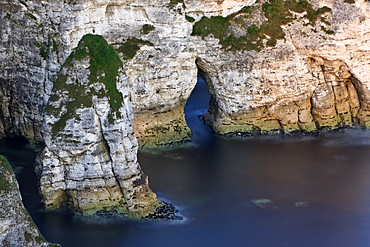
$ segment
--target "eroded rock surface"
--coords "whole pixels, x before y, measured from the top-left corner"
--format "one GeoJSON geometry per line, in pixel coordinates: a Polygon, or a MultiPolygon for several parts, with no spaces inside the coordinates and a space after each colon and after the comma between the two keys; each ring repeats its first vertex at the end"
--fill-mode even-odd
{"type": "Polygon", "coordinates": [[[213,97],[209,113],[209,121],[218,133],[228,135],[241,134],[260,134],[303,132],[315,132],[322,129],[334,129],[359,124],[367,127],[369,122],[368,113],[369,101],[367,97],[369,81],[365,71],[369,71],[368,65],[364,63],[368,52],[368,11],[369,3],[365,1],[357,1],[353,3],[338,1],[277,1],[273,2],[263,1],[222,19],[204,18],[194,26],[194,34],[201,36],[206,43],[211,36],[218,38],[221,49],[216,52],[209,50],[205,53],[199,52],[198,65],[204,72],[213,97]],[[220,23],[218,29],[211,28],[216,22],[220,23]]]}
{"type": "Polygon", "coordinates": [[[40,189],[43,196],[43,201],[47,209],[56,209],[64,205],[68,205],[76,211],[87,215],[101,212],[118,213],[134,217],[141,217],[153,212],[159,204],[155,194],[149,189],[147,176],[142,172],[137,160],[137,151],[138,145],[131,126],[133,116],[131,106],[128,100],[127,76],[122,72],[122,62],[113,48],[109,46],[103,37],[98,35],[85,35],[74,52],[69,56],[55,82],[52,95],[46,111],[44,128],[42,133],[46,146],[39,158],[40,163],[38,168],[40,179],[40,189]]]}

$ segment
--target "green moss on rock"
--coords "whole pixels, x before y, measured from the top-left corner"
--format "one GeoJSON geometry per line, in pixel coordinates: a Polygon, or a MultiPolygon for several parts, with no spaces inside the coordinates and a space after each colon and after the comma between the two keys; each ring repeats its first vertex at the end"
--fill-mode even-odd
{"type": "Polygon", "coordinates": [[[35,42],[35,46],[39,49],[40,53],[40,56],[44,58],[46,60],[48,58],[48,54],[47,47],[43,44],[39,42],[35,42]]]}
{"type": "Polygon", "coordinates": [[[144,24],[141,30],[141,33],[145,35],[148,34],[156,28],[152,25],[148,24],[144,24]]]}
{"type": "MultiPolygon", "coordinates": [[[[140,46],[145,45],[153,46],[153,44],[151,42],[138,39],[134,37],[129,39],[124,43],[120,44],[114,44],[120,46],[117,48],[117,52],[121,53],[124,60],[126,60],[133,59],[138,51],[140,50],[140,46]]],[[[149,28],[145,29],[148,30],[148,29],[149,28]]]]}
{"type": "MultiPolygon", "coordinates": [[[[102,98],[108,96],[111,110],[109,117],[111,123],[114,115],[121,117],[119,110],[123,103],[123,97],[116,87],[116,81],[119,71],[123,64],[116,51],[107,42],[102,36],[98,35],[87,34],[80,41],[77,48],[67,59],[63,66],[68,72],[72,72],[75,62],[80,61],[85,58],[89,58],[89,68],[90,73],[88,79],[88,86],[77,79],[71,82],[67,80],[72,76],[60,73],[54,84],[53,91],[53,95],[49,98],[51,103],[58,101],[61,93],[65,94],[69,100],[64,103],[66,110],[53,127],[53,133],[55,134],[63,129],[66,125],[66,121],[74,117],[78,108],[85,107],[92,107],[92,99],[94,95],[102,98]],[[101,89],[97,92],[91,85],[97,82],[101,83],[106,87],[101,89]]],[[[49,115],[57,115],[62,111],[63,103],[58,108],[54,108],[50,103],[46,109],[49,115]]]]}
{"type": "MultiPolygon", "coordinates": [[[[230,15],[226,17],[216,16],[208,18],[204,17],[199,21],[194,24],[192,35],[197,35],[203,38],[210,35],[220,40],[220,44],[226,49],[231,50],[254,50],[258,51],[265,47],[263,40],[266,40],[266,46],[275,46],[278,39],[284,39],[285,35],[281,26],[292,22],[293,18],[292,12],[301,13],[306,13],[303,18],[307,18],[309,22],[308,25],[315,26],[316,21],[320,20],[328,24],[325,18],[322,18],[323,15],[331,11],[331,9],[327,7],[323,7],[319,9],[315,10],[311,4],[306,1],[287,0],[283,1],[279,0],[270,0],[262,5],[263,12],[267,20],[265,21],[259,26],[255,24],[243,25],[243,23],[247,23],[251,16],[252,11],[260,6],[254,6],[246,7],[237,13],[230,15]],[[229,33],[228,28],[234,23],[238,24],[242,23],[242,28],[246,34],[239,37],[229,33]]],[[[325,33],[331,34],[332,30],[325,33]]]]}
{"type": "Polygon", "coordinates": [[[192,16],[185,15],[185,19],[190,22],[195,22],[195,18],[191,17],[192,16]]]}
{"type": "Polygon", "coordinates": [[[38,19],[31,13],[27,13],[24,15],[26,15],[32,19],[32,20],[36,21],[38,19]]]}

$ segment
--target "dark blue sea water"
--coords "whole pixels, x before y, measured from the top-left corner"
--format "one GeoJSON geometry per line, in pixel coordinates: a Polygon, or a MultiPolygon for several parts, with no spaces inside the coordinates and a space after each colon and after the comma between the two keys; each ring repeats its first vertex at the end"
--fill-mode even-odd
{"type": "Polygon", "coordinates": [[[45,238],[50,241],[60,243],[66,247],[102,246],[106,247],[195,246],[265,246],[354,247],[363,247],[370,246],[370,132],[357,129],[336,133],[329,133],[319,137],[292,138],[272,137],[263,137],[240,139],[227,139],[213,135],[210,129],[197,117],[206,112],[209,98],[205,84],[198,84],[186,107],[188,122],[194,132],[194,142],[198,145],[188,146],[154,152],[140,152],[139,159],[142,168],[149,177],[151,187],[161,199],[176,205],[180,212],[187,220],[180,222],[133,221],[99,222],[91,222],[76,218],[69,214],[45,213],[40,212],[40,198],[37,192],[33,164],[34,154],[26,149],[21,142],[3,142],[0,146],[0,152],[5,154],[16,169],[25,204],[45,238]]]}

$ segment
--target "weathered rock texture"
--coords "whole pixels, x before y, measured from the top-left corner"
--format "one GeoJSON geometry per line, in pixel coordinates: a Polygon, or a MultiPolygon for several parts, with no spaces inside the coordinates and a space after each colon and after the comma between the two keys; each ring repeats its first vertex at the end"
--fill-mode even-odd
{"type": "Polygon", "coordinates": [[[303,131],[310,132],[322,129],[332,129],[359,124],[367,127],[369,122],[368,111],[369,103],[368,92],[369,78],[365,71],[369,71],[368,58],[368,14],[369,4],[366,0],[353,3],[346,1],[278,1],[261,3],[261,2],[223,19],[203,19],[195,25],[193,34],[201,36],[205,42],[212,36],[217,37],[222,48],[218,52],[210,51],[198,55],[198,66],[203,70],[213,97],[209,113],[209,121],[217,132],[223,134],[247,134],[303,131]],[[217,29],[211,27],[216,23],[220,23],[217,29]]]}
{"type": "Polygon", "coordinates": [[[136,217],[141,217],[154,212],[159,203],[148,185],[147,176],[143,174],[137,161],[137,142],[133,132],[131,124],[133,116],[131,106],[128,100],[127,76],[122,72],[122,62],[113,48],[109,46],[102,36],[94,35],[87,35],[82,38],[77,48],[67,59],[55,83],[45,117],[45,125],[42,132],[46,146],[40,157],[39,171],[41,192],[47,209],[55,209],[65,204],[84,214],[108,212],[115,212],[136,217]]]}
{"type": "Polygon", "coordinates": [[[42,141],[40,134],[43,112],[57,73],[73,48],[86,33],[94,33],[102,35],[114,46],[124,63],[123,70],[127,75],[131,90],[129,94],[135,115],[133,126],[141,146],[159,145],[189,140],[191,133],[185,122],[183,108],[196,82],[196,75],[199,67],[203,70],[213,97],[208,119],[217,133],[267,133],[301,131],[313,131],[357,124],[367,126],[368,79],[367,46],[369,3],[363,0],[351,1],[295,1],[197,1],[193,0],[148,2],[139,0],[125,1],[50,1],[41,3],[30,1],[26,3],[21,1],[2,1],[2,38],[1,63],[2,69],[0,93],[4,102],[0,112],[0,134],[25,136],[32,141],[42,141]],[[344,87],[337,85],[346,85],[350,100],[337,99],[325,102],[336,94],[333,90],[344,87]],[[341,77],[335,69],[341,70],[340,62],[347,71],[347,78],[341,77]],[[359,101],[353,102],[356,93],[359,101]],[[325,69],[319,60],[325,62],[325,69]],[[331,86],[333,93],[327,91],[331,86]]]}
{"type": "MultiPolygon", "coordinates": [[[[130,132],[124,126],[130,124],[110,111],[122,112],[98,91],[104,86],[92,86],[95,82],[88,74],[89,58],[79,59],[69,68],[63,67],[68,57],[85,34],[100,34],[115,48],[123,62],[119,75],[127,75],[129,89],[127,101],[131,100],[134,114],[133,127],[142,147],[187,141],[191,133],[185,122],[183,108],[196,82],[198,68],[208,84],[212,97],[207,119],[217,133],[228,135],[309,132],[357,125],[369,127],[369,41],[369,2],[364,0],[316,0],[254,1],[226,0],[222,1],[172,0],[146,1],[142,0],[56,1],[2,1],[0,17],[1,48],[0,53],[0,95],[2,102],[0,109],[0,136],[23,136],[32,142],[45,141],[47,147],[43,154],[44,166],[40,169],[45,203],[53,208],[66,200],[87,210],[99,200],[104,207],[114,201],[89,197],[89,203],[82,202],[81,190],[89,193],[92,184],[106,183],[106,188],[112,188],[115,183],[120,184],[120,176],[126,178],[126,170],[117,165],[114,152],[129,154],[117,150],[113,143],[129,140],[130,132]],[[71,88],[95,90],[87,103],[80,99],[82,107],[70,105],[67,99],[71,96],[61,91],[51,91],[64,75],[71,88]],[[40,135],[46,107],[51,94],[50,105],[56,109],[46,114],[45,137],[40,135]],[[96,165],[110,159],[112,173],[106,176],[103,168],[99,170],[96,165]],[[118,130],[119,141],[107,134],[118,130]],[[94,168],[85,167],[90,158],[94,168]],[[74,165],[70,157],[79,157],[74,165]],[[104,149],[105,156],[96,156],[104,149]],[[53,135],[54,131],[65,136],[53,135]],[[122,174],[114,169],[123,169],[122,174]],[[83,152],[88,146],[91,151],[83,152]],[[112,174],[119,177],[114,180],[112,174]]],[[[134,162],[127,171],[140,177],[141,173],[134,162]]],[[[118,148],[128,150],[137,145],[131,143],[118,148]]]]}
{"type": "Polygon", "coordinates": [[[24,206],[22,200],[19,190],[18,184],[14,175],[14,173],[7,160],[2,156],[0,156],[0,246],[17,246],[22,247],[27,246],[31,247],[46,246],[59,246],[50,244],[43,238],[24,206]]]}

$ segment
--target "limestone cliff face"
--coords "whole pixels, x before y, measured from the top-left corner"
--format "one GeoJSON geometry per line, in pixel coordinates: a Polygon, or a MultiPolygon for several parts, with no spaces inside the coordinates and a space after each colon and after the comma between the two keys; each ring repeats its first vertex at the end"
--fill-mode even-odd
{"type": "Polygon", "coordinates": [[[77,29],[69,34],[71,43],[76,43],[75,38],[90,30],[100,33],[115,47],[123,60],[130,87],[130,97],[135,115],[133,127],[141,146],[159,145],[183,141],[190,138],[190,132],[184,120],[183,107],[195,84],[197,69],[201,69],[208,83],[212,96],[208,117],[208,121],[217,133],[228,135],[241,134],[268,134],[280,132],[289,133],[298,131],[309,132],[359,124],[367,127],[368,89],[366,49],[367,43],[368,1],[362,1],[257,1],[159,1],[154,4],[138,1],[110,4],[103,1],[99,5],[88,3],[79,5],[80,16],[77,29]]]}
{"type": "MultiPolygon", "coordinates": [[[[68,68],[61,66],[72,62],[67,59],[84,35],[96,33],[102,36],[115,48],[123,62],[120,71],[120,75],[127,75],[128,95],[135,116],[132,126],[141,146],[161,145],[189,140],[191,133],[185,122],[183,108],[195,84],[198,68],[207,81],[212,97],[207,119],[217,133],[228,135],[310,132],[358,124],[368,127],[369,123],[369,15],[369,2],[364,0],[256,1],[226,0],[222,1],[172,0],[143,1],[139,0],[51,1],[1,1],[0,23],[1,27],[0,74],[0,95],[2,102],[0,109],[0,136],[23,136],[32,142],[45,141],[47,147],[43,153],[44,165],[40,170],[46,205],[58,205],[63,201],[69,201],[72,205],[83,204],[78,191],[84,190],[88,191],[87,187],[76,185],[75,181],[92,181],[93,174],[107,174],[97,169],[83,172],[82,159],[95,164],[111,159],[112,169],[116,169],[114,153],[118,152],[108,140],[109,130],[116,130],[123,136],[130,132],[119,131],[121,118],[116,116],[120,110],[99,92],[102,86],[96,86],[90,74],[84,74],[91,61],[85,57],[68,68]],[[71,95],[57,89],[60,81],[79,92],[83,89],[95,90],[87,103],[82,96],[79,102],[82,107],[70,105],[68,99],[71,95]],[[69,157],[79,157],[75,168],[69,157]],[[72,166],[70,176],[62,169],[72,166]],[[95,151],[81,152],[90,145],[95,151]],[[58,197],[59,190],[62,200],[58,202],[51,198],[58,197]],[[41,128],[45,121],[45,132],[41,137],[41,128]],[[103,149],[106,156],[96,156],[103,149]],[[59,138],[54,132],[63,133],[59,138]],[[50,95],[50,104],[46,112],[50,95]],[[91,135],[93,129],[97,134],[91,135]]],[[[141,174],[135,165],[131,165],[127,174],[141,174]]],[[[107,177],[126,175],[114,171],[107,177]]],[[[106,189],[117,182],[108,182],[106,189]]],[[[120,86],[121,76],[117,87],[121,92],[120,86]]],[[[127,148],[134,146],[133,141],[127,148]]]]}
{"type": "Polygon", "coordinates": [[[183,107],[196,82],[197,68],[203,70],[213,96],[208,119],[218,133],[273,133],[277,131],[291,132],[297,130],[313,131],[324,128],[335,128],[356,123],[367,126],[368,78],[367,69],[368,2],[363,0],[351,1],[275,1],[196,1],[192,0],[176,1],[158,1],[151,3],[144,1],[88,1],[81,0],[65,2],[50,1],[41,3],[35,2],[2,1],[2,24],[1,77],[2,81],[0,91],[3,101],[0,113],[0,135],[23,136],[32,141],[42,141],[40,134],[43,112],[57,73],[73,48],[86,33],[94,33],[102,35],[115,47],[124,63],[123,69],[127,75],[131,90],[129,94],[135,115],[133,127],[141,146],[160,145],[189,139],[191,133],[184,120],[183,107]],[[336,85],[351,85],[345,94],[353,101],[357,96],[358,102],[352,102],[352,106],[335,106],[338,102],[326,102],[338,87],[336,85]],[[338,77],[339,71],[325,71],[329,68],[344,69],[352,75],[347,78],[338,77]],[[324,68],[319,61],[326,61],[324,68]],[[338,67],[329,64],[344,64],[338,67]],[[326,90],[331,86],[333,93],[326,90]]]}
{"type": "Polygon", "coordinates": [[[26,246],[34,247],[39,246],[60,246],[58,245],[51,245],[43,238],[27,211],[24,207],[16,179],[14,175],[13,171],[8,162],[3,156],[0,156],[0,246],[17,246],[21,247],[26,246]]]}
{"type": "Polygon", "coordinates": [[[198,55],[198,66],[203,70],[213,96],[213,100],[209,114],[209,120],[216,132],[223,134],[246,134],[304,131],[312,131],[350,126],[358,123],[368,127],[368,89],[369,81],[365,71],[369,71],[367,60],[369,3],[365,1],[310,1],[308,5],[300,1],[270,2],[264,3],[257,3],[223,20],[219,27],[224,33],[220,34],[219,30],[210,30],[216,19],[204,19],[195,25],[195,34],[202,36],[204,42],[217,36],[222,47],[217,53],[210,51],[198,55]]]}
{"type": "Polygon", "coordinates": [[[144,216],[154,212],[159,203],[148,185],[147,176],[143,174],[137,161],[137,142],[132,130],[131,122],[133,117],[130,103],[128,99],[127,77],[122,71],[122,62],[113,48],[109,46],[102,36],[94,35],[86,35],[81,40],[77,48],[68,58],[64,64],[54,85],[46,112],[42,134],[46,146],[39,158],[40,189],[47,209],[55,209],[65,204],[84,214],[108,212],[115,212],[136,217],[144,216]]]}

